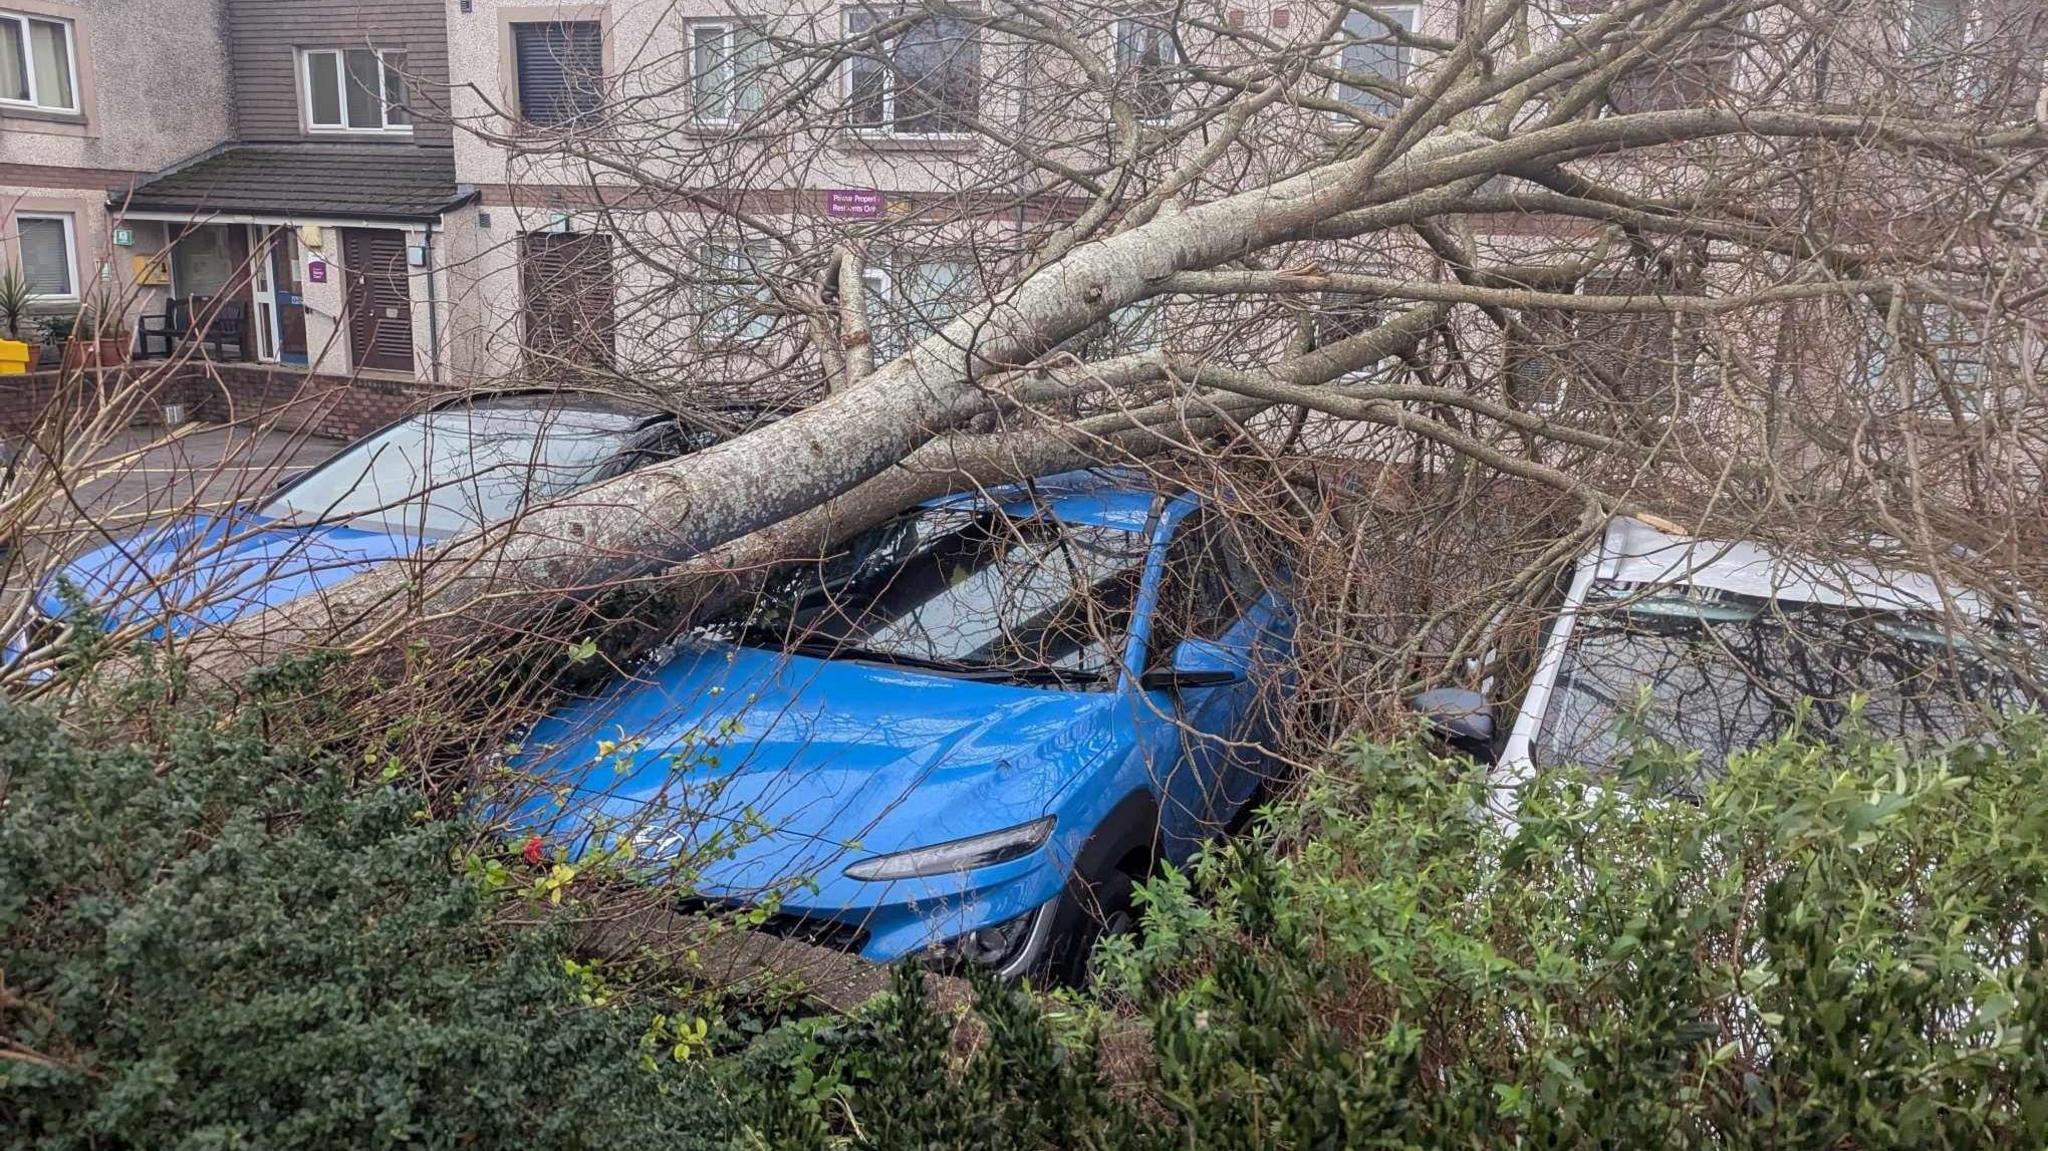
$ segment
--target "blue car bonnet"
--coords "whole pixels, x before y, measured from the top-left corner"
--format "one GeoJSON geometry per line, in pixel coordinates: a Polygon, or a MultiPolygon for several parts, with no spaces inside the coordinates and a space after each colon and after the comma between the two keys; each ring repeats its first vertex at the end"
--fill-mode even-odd
{"type": "Polygon", "coordinates": [[[531,732],[519,762],[549,780],[552,790],[521,808],[515,823],[577,850],[631,840],[641,861],[689,852],[703,893],[741,900],[814,883],[822,896],[846,886],[840,871],[856,859],[974,835],[1038,819],[1075,775],[1111,749],[1113,695],[961,680],[861,661],[816,659],[723,644],[692,644],[651,676],[555,713],[531,732]]]}
{"type": "Polygon", "coordinates": [[[308,526],[280,524],[249,512],[217,516],[194,516],[91,551],[65,566],[41,587],[36,605],[47,618],[62,618],[69,609],[62,590],[67,584],[110,628],[151,621],[150,639],[184,635],[325,588],[389,560],[418,553],[430,539],[414,530],[368,530],[342,523],[308,526]]]}

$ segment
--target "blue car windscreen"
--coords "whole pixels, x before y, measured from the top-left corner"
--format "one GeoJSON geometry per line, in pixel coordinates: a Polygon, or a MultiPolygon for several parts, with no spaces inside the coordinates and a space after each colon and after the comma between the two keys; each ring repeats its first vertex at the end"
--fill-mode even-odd
{"type": "Polygon", "coordinates": [[[1106,680],[1116,670],[1129,629],[1146,551],[1144,536],[1117,528],[1058,522],[1047,516],[1015,517],[986,509],[922,508],[862,535],[830,558],[787,567],[773,576],[757,599],[709,626],[720,637],[811,655],[878,658],[932,668],[1055,683],[1106,680]]]}

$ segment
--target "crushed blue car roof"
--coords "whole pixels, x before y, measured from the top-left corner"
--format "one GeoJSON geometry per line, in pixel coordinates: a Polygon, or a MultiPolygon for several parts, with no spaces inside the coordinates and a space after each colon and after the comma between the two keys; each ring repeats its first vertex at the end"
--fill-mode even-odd
{"type": "Polygon", "coordinates": [[[1062,472],[1023,484],[1002,485],[983,493],[967,493],[930,500],[924,506],[938,507],[956,504],[999,507],[1007,515],[1025,516],[1041,510],[1063,522],[1091,525],[1136,532],[1146,529],[1163,490],[1157,478],[1136,469],[1108,468],[1062,472]]]}

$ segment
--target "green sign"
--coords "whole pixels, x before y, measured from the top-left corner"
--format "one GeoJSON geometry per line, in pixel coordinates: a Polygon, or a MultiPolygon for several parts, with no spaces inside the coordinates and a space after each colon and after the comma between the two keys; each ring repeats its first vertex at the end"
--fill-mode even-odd
{"type": "Polygon", "coordinates": [[[122,247],[132,247],[134,243],[134,234],[131,227],[116,227],[113,232],[113,244],[122,247]]]}

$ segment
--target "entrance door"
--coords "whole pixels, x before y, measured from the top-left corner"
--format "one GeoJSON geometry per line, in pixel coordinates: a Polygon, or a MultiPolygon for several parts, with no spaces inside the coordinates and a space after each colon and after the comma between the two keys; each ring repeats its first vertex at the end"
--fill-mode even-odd
{"type": "Polygon", "coordinates": [[[253,301],[257,359],[262,362],[276,362],[278,358],[277,347],[277,296],[273,274],[273,259],[270,248],[275,230],[248,225],[248,241],[252,247],[250,283],[253,301]]]}
{"type": "Polygon", "coordinates": [[[605,234],[533,233],[522,237],[522,280],[525,356],[528,375],[535,380],[569,382],[588,374],[613,368],[616,321],[611,238],[605,234]]]}
{"type": "Polygon", "coordinates": [[[346,308],[353,365],[357,368],[408,371],[414,368],[411,314],[404,233],[387,229],[341,229],[343,257],[346,265],[346,308]]]}
{"type": "Polygon", "coordinates": [[[303,298],[299,270],[297,232],[288,227],[280,230],[270,249],[277,303],[278,331],[277,345],[280,360],[287,364],[303,365],[309,363],[303,298]]]}

